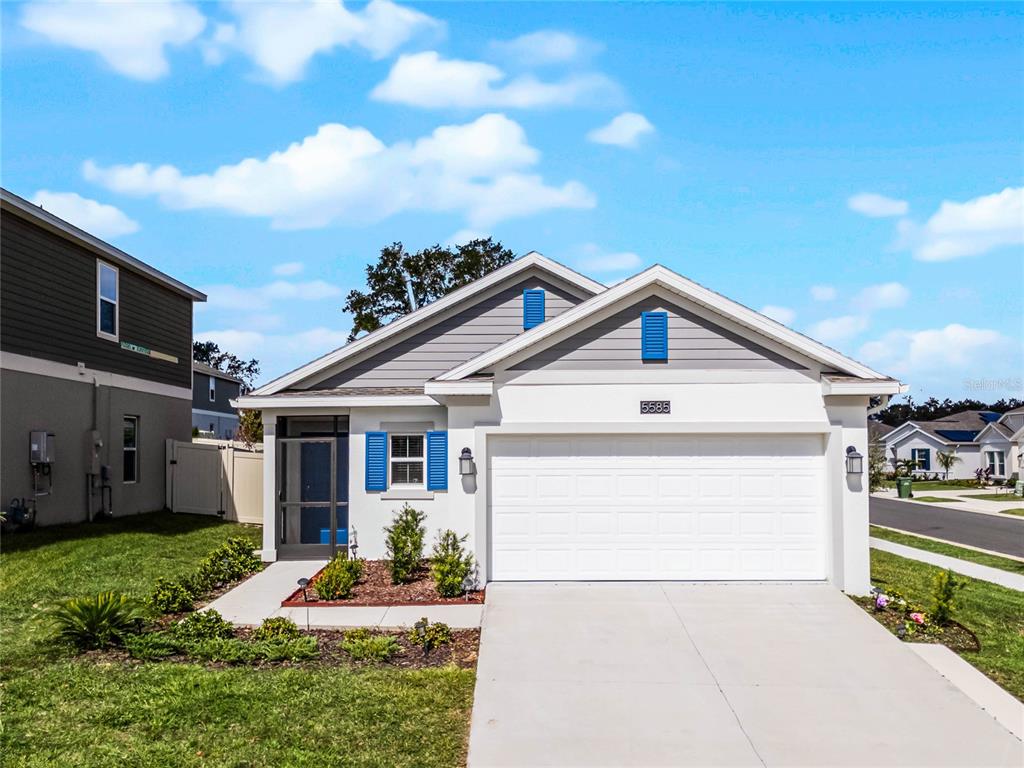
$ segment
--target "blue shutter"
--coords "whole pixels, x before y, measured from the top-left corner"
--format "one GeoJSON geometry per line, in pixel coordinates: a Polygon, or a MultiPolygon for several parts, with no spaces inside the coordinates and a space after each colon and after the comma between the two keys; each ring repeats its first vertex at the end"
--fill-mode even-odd
{"type": "Polygon", "coordinates": [[[525,289],[523,293],[523,329],[530,329],[543,323],[545,319],[545,293],[543,289],[525,289]]]}
{"type": "Polygon", "coordinates": [[[930,449],[920,449],[921,457],[921,469],[925,471],[930,471],[930,449]]]}
{"type": "Polygon", "coordinates": [[[447,490],[448,486],[447,477],[447,454],[448,436],[446,431],[429,431],[426,433],[427,443],[426,461],[427,467],[427,490],[447,490]]]}
{"type": "Polygon", "coordinates": [[[668,344],[667,313],[662,311],[642,312],[642,338],[641,345],[642,361],[659,361],[668,359],[668,344]]]}
{"type": "Polygon", "coordinates": [[[387,432],[366,432],[365,437],[366,444],[365,467],[365,491],[385,491],[387,487],[387,432]]]}

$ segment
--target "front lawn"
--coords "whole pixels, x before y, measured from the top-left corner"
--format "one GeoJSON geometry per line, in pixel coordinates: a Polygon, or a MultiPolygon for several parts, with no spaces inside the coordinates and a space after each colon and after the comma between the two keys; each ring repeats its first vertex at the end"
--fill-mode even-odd
{"type": "Polygon", "coordinates": [[[997,511],[1001,514],[1004,514],[1018,516],[1024,516],[1024,506],[1019,508],[1014,508],[999,510],[997,511]]]}
{"type": "MultiPolygon", "coordinates": [[[[915,481],[911,484],[915,491],[928,491],[961,490],[975,488],[981,489],[976,482],[967,480],[953,480],[943,481],[939,480],[923,481],[915,481]]],[[[894,480],[884,480],[882,485],[886,488],[893,489],[897,486],[894,480]]]]}
{"type": "Polygon", "coordinates": [[[1024,575],[1024,562],[942,542],[932,540],[877,526],[870,526],[870,536],[904,545],[964,560],[1018,574],[1024,575]]]}
{"type": "Polygon", "coordinates": [[[247,535],[256,543],[259,531],[214,519],[161,513],[121,519],[111,523],[47,529],[5,537],[0,563],[0,643],[4,721],[0,742],[4,765],[30,766],[221,765],[244,766],[402,765],[447,766],[464,763],[475,672],[453,667],[418,670],[277,665],[260,668],[168,662],[115,662],[79,657],[46,643],[43,629],[32,619],[40,607],[56,599],[114,590],[145,598],[158,576],[179,577],[189,573],[204,555],[231,536],[247,535]]]}
{"type": "MultiPolygon", "coordinates": [[[[962,657],[983,672],[1017,698],[1024,700],[1024,593],[966,577],[960,577],[968,584],[958,596],[959,607],[953,617],[976,634],[982,646],[981,652],[961,652],[962,657]]],[[[896,589],[909,600],[929,608],[935,576],[941,569],[924,563],[899,557],[883,551],[871,549],[872,583],[884,589],[896,589]]]]}
{"type": "Polygon", "coordinates": [[[960,499],[955,499],[930,496],[916,496],[912,499],[917,502],[934,503],[960,503],[960,499]]]}
{"type": "Polygon", "coordinates": [[[964,498],[977,499],[996,502],[1007,503],[1012,503],[1018,498],[1011,493],[1005,493],[965,494],[964,498]]]}

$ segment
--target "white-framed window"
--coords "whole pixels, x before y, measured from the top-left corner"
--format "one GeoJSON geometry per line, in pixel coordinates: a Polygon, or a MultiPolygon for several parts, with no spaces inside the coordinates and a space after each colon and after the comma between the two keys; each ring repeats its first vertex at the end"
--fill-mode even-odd
{"type": "Polygon", "coordinates": [[[139,420],[138,416],[131,416],[125,415],[123,421],[123,483],[134,483],[138,482],[138,438],[139,420]]]}
{"type": "Polygon", "coordinates": [[[925,471],[931,471],[931,465],[930,460],[931,450],[926,448],[911,449],[911,458],[915,463],[915,469],[925,471]]]}
{"type": "Polygon", "coordinates": [[[209,378],[209,398],[210,402],[214,402],[216,399],[216,379],[212,374],[209,378]]]}
{"type": "Polygon", "coordinates": [[[97,336],[117,342],[119,330],[119,270],[115,267],[102,261],[97,260],[97,305],[96,310],[97,336]]]}
{"type": "Polygon", "coordinates": [[[1002,477],[1005,476],[1005,455],[1004,451],[994,451],[986,451],[986,462],[993,475],[1002,477]]]}
{"type": "Polygon", "coordinates": [[[392,434],[390,438],[389,467],[390,485],[410,487],[425,487],[425,434],[392,434]]]}

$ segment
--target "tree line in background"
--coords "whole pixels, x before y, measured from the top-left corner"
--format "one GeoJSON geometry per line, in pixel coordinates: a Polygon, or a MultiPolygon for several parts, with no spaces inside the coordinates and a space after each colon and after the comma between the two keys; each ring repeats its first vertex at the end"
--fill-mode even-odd
{"type": "Polygon", "coordinates": [[[909,420],[922,421],[933,421],[965,410],[983,410],[1003,413],[1024,405],[1024,400],[1013,398],[1003,398],[992,403],[988,403],[973,399],[963,399],[955,401],[948,398],[940,400],[934,397],[929,398],[922,404],[916,404],[911,396],[907,396],[904,402],[893,403],[875,415],[876,419],[891,426],[898,426],[909,420]]]}

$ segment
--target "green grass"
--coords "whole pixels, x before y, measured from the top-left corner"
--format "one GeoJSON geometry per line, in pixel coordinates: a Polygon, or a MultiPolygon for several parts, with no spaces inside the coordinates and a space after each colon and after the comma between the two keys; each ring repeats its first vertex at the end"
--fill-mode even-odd
{"type": "Polygon", "coordinates": [[[0,741],[3,766],[321,766],[326,765],[449,766],[463,763],[475,674],[470,670],[447,668],[429,670],[251,667],[212,669],[197,664],[149,663],[135,665],[100,663],[76,657],[47,643],[43,629],[33,619],[39,608],[54,600],[112,589],[145,598],[157,576],[185,576],[205,554],[230,536],[247,535],[258,543],[258,530],[206,518],[155,513],[97,525],[44,529],[24,535],[5,536],[0,562],[0,664],[4,719],[0,741]]]}
{"type": "MultiPolygon", "coordinates": [[[[979,487],[975,483],[970,481],[956,480],[948,481],[913,481],[912,486],[915,491],[928,491],[961,490],[979,487]]],[[[896,485],[894,480],[884,480],[883,484],[885,488],[894,489],[896,485]]]]}
{"type": "Polygon", "coordinates": [[[912,499],[917,502],[934,503],[960,503],[960,499],[954,499],[931,496],[916,496],[912,499]]]}
{"type": "Polygon", "coordinates": [[[1024,507],[1019,508],[1015,508],[999,510],[998,512],[1001,514],[1005,514],[1019,516],[1024,516],[1024,507]]]}
{"type": "Polygon", "coordinates": [[[965,498],[978,499],[997,502],[1008,503],[1015,501],[1018,498],[1011,493],[1004,493],[1000,494],[996,493],[988,493],[986,494],[973,494],[965,495],[965,498]]]}
{"type": "Polygon", "coordinates": [[[907,546],[972,562],[1017,574],[1024,575],[1024,562],[976,551],[972,549],[961,547],[876,526],[870,526],[870,532],[871,536],[907,546]]]}
{"type": "MultiPolygon", "coordinates": [[[[1024,700],[1024,593],[982,581],[962,577],[968,584],[959,595],[959,607],[953,618],[970,629],[978,636],[982,647],[981,652],[961,652],[962,657],[983,672],[1017,698],[1024,700]]],[[[874,549],[871,552],[872,581],[880,587],[897,589],[913,602],[921,603],[927,609],[931,604],[931,593],[935,576],[941,569],[874,549]]]]}

